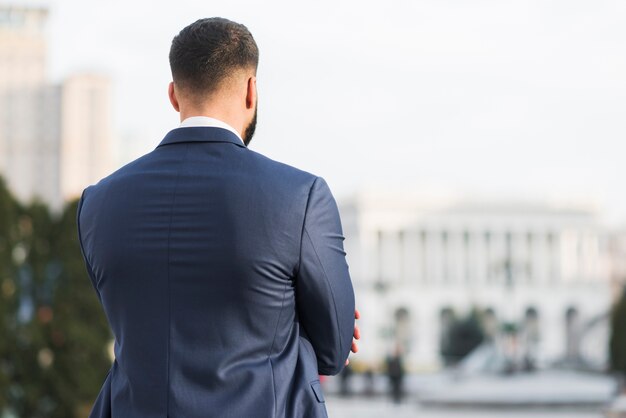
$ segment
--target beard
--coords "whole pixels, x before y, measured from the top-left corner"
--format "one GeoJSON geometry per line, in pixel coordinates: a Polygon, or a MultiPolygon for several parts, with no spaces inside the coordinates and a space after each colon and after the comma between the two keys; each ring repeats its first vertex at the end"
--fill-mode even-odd
{"type": "Polygon", "coordinates": [[[248,146],[252,139],[254,135],[256,127],[257,120],[258,100],[256,104],[255,102],[255,111],[252,119],[249,124],[248,124],[244,130],[243,134],[243,138],[242,138],[245,145],[248,146]]]}

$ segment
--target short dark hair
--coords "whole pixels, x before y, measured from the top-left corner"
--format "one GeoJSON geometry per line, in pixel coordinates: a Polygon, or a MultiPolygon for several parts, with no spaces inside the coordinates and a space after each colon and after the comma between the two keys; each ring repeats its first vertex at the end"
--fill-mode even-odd
{"type": "Polygon", "coordinates": [[[243,25],[224,18],[215,17],[200,19],[184,28],[173,38],[169,55],[170,64],[173,80],[178,87],[191,92],[204,95],[214,92],[219,86],[234,70],[252,68],[256,72],[258,65],[259,54],[257,45],[249,30],[243,25]]]}

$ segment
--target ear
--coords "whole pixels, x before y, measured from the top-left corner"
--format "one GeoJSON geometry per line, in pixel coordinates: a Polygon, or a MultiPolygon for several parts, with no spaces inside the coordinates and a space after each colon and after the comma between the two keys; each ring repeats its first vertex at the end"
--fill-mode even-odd
{"type": "Polygon", "coordinates": [[[180,107],[178,101],[176,97],[176,93],[174,87],[174,82],[170,82],[168,88],[168,94],[170,102],[175,110],[178,112],[180,111],[180,107]]]}
{"type": "Polygon", "coordinates": [[[256,76],[252,76],[248,79],[247,83],[246,106],[247,109],[253,109],[256,103],[257,99],[256,80],[256,76]]]}

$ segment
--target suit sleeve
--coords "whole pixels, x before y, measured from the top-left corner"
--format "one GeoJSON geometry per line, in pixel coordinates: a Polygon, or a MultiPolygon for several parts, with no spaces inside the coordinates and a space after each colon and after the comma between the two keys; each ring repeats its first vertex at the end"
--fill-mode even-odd
{"type": "Polygon", "coordinates": [[[80,248],[81,253],[86,267],[87,272],[100,302],[102,302],[100,293],[97,286],[97,282],[94,274],[88,260],[83,246],[81,234],[81,213],[82,209],[86,196],[86,192],[88,188],[84,189],[80,199],[78,203],[77,210],[76,220],[78,240],[80,248]]]}
{"type": "Polygon", "coordinates": [[[350,352],[354,330],[354,319],[355,302],[354,293],[343,246],[344,238],[338,208],[332,193],[323,178],[318,177],[311,186],[302,233],[300,261],[295,283],[296,291],[296,303],[300,323],[309,338],[317,357],[319,375],[335,375],[341,371],[350,352]]]}

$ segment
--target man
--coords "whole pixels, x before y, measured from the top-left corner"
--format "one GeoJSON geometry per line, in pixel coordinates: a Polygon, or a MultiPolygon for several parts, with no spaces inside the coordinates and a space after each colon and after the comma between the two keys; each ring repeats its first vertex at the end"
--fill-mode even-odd
{"type": "Polygon", "coordinates": [[[268,417],[326,417],[326,409],[318,375],[336,375],[347,364],[349,351],[356,352],[359,331],[355,324],[354,294],[345,257],[342,230],[336,203],[324,179],[269,159],[247,148],[254,132],[257,110],[256,73],[259,49],[246,27],[222,18],[198,20],[181,31],[173,40],[169,57],[173,79],[169,86],[170,103],[180,114],[181,126],[169,132],[155,149],[84,190],[77,210],[78,234],[87,269],[115,337],[115,359],[89,417],[145,418],[268,417]]]}

